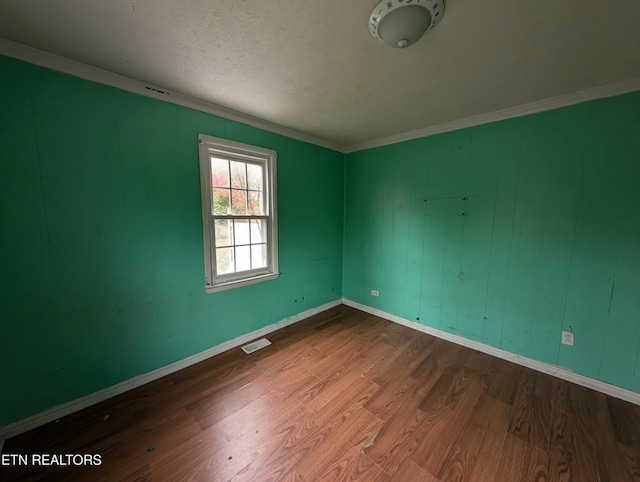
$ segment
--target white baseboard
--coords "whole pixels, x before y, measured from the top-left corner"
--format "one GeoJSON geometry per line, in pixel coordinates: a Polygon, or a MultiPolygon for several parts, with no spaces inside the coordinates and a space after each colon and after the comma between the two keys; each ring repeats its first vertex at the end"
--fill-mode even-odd
{"type": "Polygon", "coordinates": [[[275,331],[329,309],[342,304],[342,300],[338,299],[315,308],[310,309],[267,326],[218,345],[179,361],[98,391],[52,408],[40,413],[0,428],[0,454],[5,439],[15,436],[83,409],[168,375],[195,364],[233,348],[237,347],[275,331]]]}
{"type": "Polygon", "coordinates": [[[115,385],[57,406],[35,415],[0,428],[0,454],[4,444],[4,440],[63,417],[173,373],[228,350],[237,347],[282,328],[339,305],[343,304],[433,336],[527,367],[635,404],[640,406],[640,393],[638,393],[575,373],[567,369],[525,357],[414,322],[386,312],[343,298],[303,312],[211,348],[174,363],[145,374],[140,375],[115,385]]]}
{"type": "Polygon", "coordinates": [[[475,341],[402,318],[398,316],[343,298],[343,304],[416,330],[502,359],[515,363],[600,392],[635,404],[640,406],[640,393],[635,392],[578,374],[561,367],[525,357],[475,341]]]}

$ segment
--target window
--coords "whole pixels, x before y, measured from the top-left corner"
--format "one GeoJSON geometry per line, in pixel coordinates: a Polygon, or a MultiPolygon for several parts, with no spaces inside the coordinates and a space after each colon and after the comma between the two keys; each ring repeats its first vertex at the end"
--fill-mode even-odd
{"type": "Polygon", "coordinates": [[[278,278],[276,198],[275,188],[277,155],[275,151],[203,135],[199,135],[199,142],[205,260],[206,291],[210,293],[272,279],[278,278]]]}

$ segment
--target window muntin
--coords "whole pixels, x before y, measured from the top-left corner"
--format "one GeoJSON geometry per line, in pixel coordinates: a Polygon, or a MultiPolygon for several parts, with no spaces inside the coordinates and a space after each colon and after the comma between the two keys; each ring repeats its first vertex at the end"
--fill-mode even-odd
{"type": "Polygon", "coordinates": [[[203,217],[205,248],[206,289],[209,293],[277,277],[277,225],[275,205],[275,172],[276,152],[269,150],[202,135],[199,138],[202,188],[203,192],[203,217]]]}

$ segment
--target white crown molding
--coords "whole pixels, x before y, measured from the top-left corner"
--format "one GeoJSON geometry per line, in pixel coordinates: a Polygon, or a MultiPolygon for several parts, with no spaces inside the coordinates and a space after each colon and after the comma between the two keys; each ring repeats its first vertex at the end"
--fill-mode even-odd
{"type": "Polygon", "coordinates": [[[573,105],[584,102],[628,93],[640,90],[640,78],[626,80],[547,99],[488,113],[457,120],[408,132],[351,145],[344,148],[344,153],[350,153],[430,136],[507,119],[514,118],[573,105]]]}
{"type": "Polygon", "coordinates": [[[640,406],[640,393],[635,392],[578,374],[564,368],[525,357],[475,341],[402,318],[392,314],[343,298],[343,304],[416,330],[456,344],[482,352],[532,369],[597,391],[635,404],[640,406]]]}
{"type": "Polygon", "coordinates": [[[0,54],[54,70],[144,96],[190,108],[277,134],[344,153],[344,147],[332,142],[246,114],[241,113],[224,107],[138,80],[38,49],[5,39],[0,38],[0,54]]]}
{"type": "Polygon", "coordinates": [[[179,361],[144,374],[137,376],[125,381],[44,411],[40,413],[7,425],[0,427],[0,454],[5,439],[15,436],[61,418],[88,407],[183,369],[233,348],[240,346],[292,324],[342,304],[342,298],[310,309],[280,321],[213,347],[179,361]]]}
{"type": "Polygon", "coordinates": [[[0,54],[51,69],[155,99],[175,104],[255,127],[267,131],[343,153],[350,153],[443,133],[568,106],[587,101],[619,95],[640,90],[640,78],[626,80],[501,110],[457,120],[408,132],[345,146],[290,128],[273,123],[186,95],[171,91],[162,87],[147,83],[12,41],[0,37],[0,54]]]}

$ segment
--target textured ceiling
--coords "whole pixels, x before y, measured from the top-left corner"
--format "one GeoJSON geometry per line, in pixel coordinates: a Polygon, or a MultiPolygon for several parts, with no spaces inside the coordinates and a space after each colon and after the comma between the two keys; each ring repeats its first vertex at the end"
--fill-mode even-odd
{"type": "Polygon", "coordinates": [[[0,5],[0,37],[73,59],[309,134],[344,147],[628,79],[640,78],[640,1],[632,0],[445,0],[445,16],[437,27],[414,45],[404,50],[392,49],[370,37],[366,20],[377,0],[55,0],[1,0],[0,5]]]}

